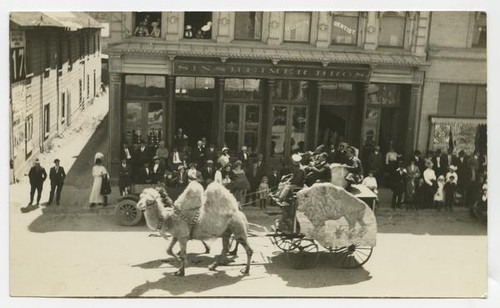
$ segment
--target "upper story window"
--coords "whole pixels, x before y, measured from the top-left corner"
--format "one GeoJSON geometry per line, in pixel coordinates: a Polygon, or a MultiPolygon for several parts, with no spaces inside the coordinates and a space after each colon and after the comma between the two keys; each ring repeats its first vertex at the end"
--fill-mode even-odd
{"type": "Polygon", "coordinates": [[[487,30],[486,13],[482,12],[476,15],[476,16],[473,35],[473,39],[472,46],[475,47],[486,47],[487,32],[485,31],[487,30]]]}
{"type": "Polygon", "coordinates": [[[336,12],[333,14],[332,35],[332,44],[353,45],[357,45],[357,40],[359,20],[359,12],[336,12]]]}
{"type": "Polygon", "coordinates": [[[262,32],[262,12],[235,12],[235,27],[234,38],[237,40],[260,40],[262,32]]]}
{"type": "Polygon", "coordinates": [[[310,42],[311,12],[285,12],[284,33],[284,41],[295,42],[310,42]]]}
{"type": "Polygon", "coordinates": [[[156,38],[161,37],[161,12],[135,12],[135,21],[134,36],[143,37],[152,37],[156,38]]]}
{"type": "Polygon", "coordinates": [[[382,47],[404,47],[404,40],[407,16],[406,12],[383,12],[380,16],[380,25],[378,41],[378,45],[382,47]]]}
{"type": "Polygon", "coordinates": [[[194,39],[192,38],[201,39],[212,39],[212,12],[184,12],[184,38],[189,39],[194,39]]]}

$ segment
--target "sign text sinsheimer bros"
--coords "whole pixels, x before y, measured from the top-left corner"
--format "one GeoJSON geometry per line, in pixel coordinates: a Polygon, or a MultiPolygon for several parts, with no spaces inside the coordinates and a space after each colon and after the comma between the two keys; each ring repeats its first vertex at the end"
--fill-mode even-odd
{"type": "Polygon", "coordinates": [[[370,75],[370,67],[314,67],[290,65],[243,64],[225,63],[204,63],[185,61],[174,61],[174,75],[195,76],[228,77],[278,78],[307,79],[358,82],[368,82],[370,75]]]}

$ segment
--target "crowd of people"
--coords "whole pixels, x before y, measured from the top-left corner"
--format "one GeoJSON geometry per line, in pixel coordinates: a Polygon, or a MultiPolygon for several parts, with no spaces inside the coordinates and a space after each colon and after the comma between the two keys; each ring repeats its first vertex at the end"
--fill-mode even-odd
{"type": "Polygon", "coordinates": [[[404,158],[392,148],[383,156],[378,146],[366,156],[365,163],[369,172],[372,187],[379,183],[391,188],[393,193],[391,205],[393,209],[402,208],[404,204],[407,209],[434,208],[438,210],[444,209],[451,211],[454,205],[463,205],[471,207],[481,194],[481,189],[486,182],[487,170],[487,157],[477,151],[468,156],[462,149],[457,155],[449,148],[445,154],[439,149],[427,152],[424,157],[420,151],[416,150],[411,157],[404,158]]]}
{"type": "Polygon", "coordinates": [[[123,144],[121,156],[121,163],[119,171],[119,187],[122,196],[128,193],[132,184],[152,184],[159,183],[171,188],[184,188],[191,181],[198,181],[205,186],[214,181],[221,183],[229,189],[234,194],[240,205],[259,205],[262,209],[266,208],[269,193],[277,186],[280,178],[276,169],[270,172],[264,171],[263,155],[251,152],[247,146],[242,146],[240,152],[232,157],[229,153],[229,148],[225,146],[219,150],[212,144],[207,144],[207,138],[202,138],[197,141],[195,146],[189,147],[189,138],[180,128],[174,136],[174,144],[171,150],[167,149],[162,141],[155,147],[147,144],[141,139],[135,147],[130,148],[127,143],[123,144]]]}
{"type": "MultiPolygon", "coordinates": [[[[121,152],[121,164],[119,170],[118,184],[121,196],[129,194],[132,184],[162,184],[167,187],[183,189],[191,181],[198,181],[205,186],[214,181],[221,183],[232,192],[241,206],[253,205],[265,210],[271,197],[280,204],[286,206],[293,190],[319,182],[330,182],[332,174],[329,166],[334,163],[344,166],[346,171],[345,180],[350,183],[362,184],[377,194],[380,185],[392,189],[392,208],[420,209],[427,208],[443,209],[451,211],[456,204],[472,207],[473,203],[481,197],[487,176],[487,157],[477,151],[468,156],[462,149],[456,156],[451,148],[445,154],[439,149],[434,152],[428,151],[424,157],[420,151],[416,150],[411,157],[404,157],[391,147],[384,155],[378,145],[360,155],[358,149],[343,142],[328,147],[321,145],[311,152],[302,152],[300,148],[294,150],[291,158],[282,160],[281,168],[265,167],[262,154],[253,152],[246,146],[242,146],[238,154],[231,154],[228,147],[224,146],[219,150],[205,138],[198,140],[192,148],[188,137],[180,128],[174,136],[174,144],[171,150],[167,149],[163,141],[156,146],[151,145],[142,140],[132,147],[124,143],[121,152]],[[288,179],[281,185],[283,175],[290,175],[288,179]]],[[[107,204],[107,196],[110,192],[109,174],[103,164],[103,153],[96,153],[92,173],[94,180],[89,200],[91,207],[107,204]]],[[[44,181],[48,176],[37,158],[29,173],[31,187],[29,208],[39,203],[44,181]],[[35,204],[34,199],[36,191],[38,195],[35,204]]],[[[51,190],[48,205],[54,200],[58,205],[65,176],[64,168],[60,166],[60,161],[56,159],[50,171],[51,190]]]]}

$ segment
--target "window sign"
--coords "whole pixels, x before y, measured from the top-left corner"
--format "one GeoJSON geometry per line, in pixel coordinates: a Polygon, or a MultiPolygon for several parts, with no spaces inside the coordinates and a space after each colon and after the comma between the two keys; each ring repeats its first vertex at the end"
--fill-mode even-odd
{"type": "Polygon", "coordinates": [[[285,41],[302,42],[309,42],[310,36],[311,17],[311,13],[307,12],[285,12],[284,38],[285,41]]]}
{"type": "Polygon", "coordinates": [[[338,13],[333,15],[332,40],[332,44],[356,45],[357,41],[358,26],[359,16],[358,12],[344,12],[342,13],[338,13]]]}

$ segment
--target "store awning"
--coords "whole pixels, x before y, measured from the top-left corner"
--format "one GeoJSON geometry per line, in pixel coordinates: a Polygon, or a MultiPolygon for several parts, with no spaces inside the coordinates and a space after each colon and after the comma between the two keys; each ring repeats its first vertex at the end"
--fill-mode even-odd
{"type": "Polygon", "coordinates": [[[10,13],[10,21],[21,27],[55,27],[68,29],[72,31],[87,28],[102,28],[101,24],[86,13],[78,12],[14,12],[10,13]]]}
{"type": "Polygon", "coordinates": [[[431,116],[430,121],[431,119],[431,123],[436,124],[456,124],[454,123],[463,124],[484,125],[487,125],[487,119],[485,118],[466,118],[446,117],[439,117],[431,116]]]}
{"type": "Polygon", "coordinates": [[[308,62],[316,62],[325,64],[332,63],[367,65],[386,65],[397,66],[416,67],[427,64],[424,58],[414,56],[409,54],[391,55],[384,54],[363,50],[359,52],[354,51],[348,52],[325,49],[319,49],[307,46],[301,47],[295,46],[287,49],[277,48],[261,45],[249,47],[245,46],[227,45],[225,46],[218,44],[207,42],[201,45],[198,40],[191,42],[176,43],[155,41],[150,39],[134,38],[114,44],[110,47],[110,53],[116,52],[121,53],[158,54],[167,54],[174,57],[208,57],[232,59],[247,59],[281,61],[308,62]]]}

